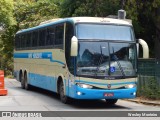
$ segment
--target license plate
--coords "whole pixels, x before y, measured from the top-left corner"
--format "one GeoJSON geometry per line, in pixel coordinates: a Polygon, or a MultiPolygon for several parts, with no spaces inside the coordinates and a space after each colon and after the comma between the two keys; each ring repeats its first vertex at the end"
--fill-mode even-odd
{"type": "Polygon", "coordinates": [[[104,93],[104,97],[113,97],[114,95],[114,93],[104,93]]]}

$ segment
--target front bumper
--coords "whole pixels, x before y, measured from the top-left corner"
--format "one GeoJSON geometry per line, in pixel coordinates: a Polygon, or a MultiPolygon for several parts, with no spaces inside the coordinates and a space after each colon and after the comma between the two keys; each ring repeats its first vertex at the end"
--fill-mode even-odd
{"type": "Polygon", "coordinates": [[[82,88],[76,85],[74,86],[76,91],[75,90],[74,97],[76,99],[125,99],[134,98],[136,97],[136,93],[137,89],[136,87],[128,89],[116,89],[112,90],[98,89],[90,89],[82,88]],[[105,93],[114,94],[114,96],[104,96],[105,93]]]}

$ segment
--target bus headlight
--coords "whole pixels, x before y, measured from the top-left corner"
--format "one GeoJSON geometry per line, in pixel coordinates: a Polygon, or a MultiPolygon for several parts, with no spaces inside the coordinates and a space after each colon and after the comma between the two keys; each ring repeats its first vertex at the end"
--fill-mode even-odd
{"type": "Polygon", "coordinates": [[[81,83],[77,83],[78,86],[82,88],[92,89],[93,87],[93,86],[81,83]]]}
{"type": "Polygon", "coordinates": [[[129,84],[124,87],[127,88],[127,89],[136,87],[136,84],[129,84]]]}

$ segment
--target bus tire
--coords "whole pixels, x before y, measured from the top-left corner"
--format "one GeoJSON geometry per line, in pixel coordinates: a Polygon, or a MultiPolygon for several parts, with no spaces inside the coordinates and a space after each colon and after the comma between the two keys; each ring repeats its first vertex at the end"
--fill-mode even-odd
{"type": "Polygon", "coordinates": [[[27,73],[25,73],[24,76],[25,85],[25,89],[28,90],[30,89],[30,85],[28,84],[28,80],[27,73]]]}
{"type": "Polygon", "coordinates": [[[119,100],[117,99],[105,99],[107,104],[109,105],[113,105],[119,100]]]}
{"type": "Polygon", "coordinates": [[[60,98],[61,102],[65,104],[69,103],[69,98],[65,95],[64,90],[64,85],[62,80],[59,85],[59,90],[60,98]]]}
{"type": "Polygon", "coordinates": [[[20,72],[20,74],[19,78],[21,82],[21,88],[24,89],[25,89],[25,83],[22,72],[20,72]]]}

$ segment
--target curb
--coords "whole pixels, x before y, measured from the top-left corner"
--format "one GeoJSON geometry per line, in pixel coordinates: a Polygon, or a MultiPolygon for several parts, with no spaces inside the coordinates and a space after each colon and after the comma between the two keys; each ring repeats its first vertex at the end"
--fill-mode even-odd
{"type": "Polygon", "coordinates": [[[139,103],[150,105],[153,105],[160,106],[160,101],[152,101],[140,99],[125,99],[128,101],[139,103]]]}

